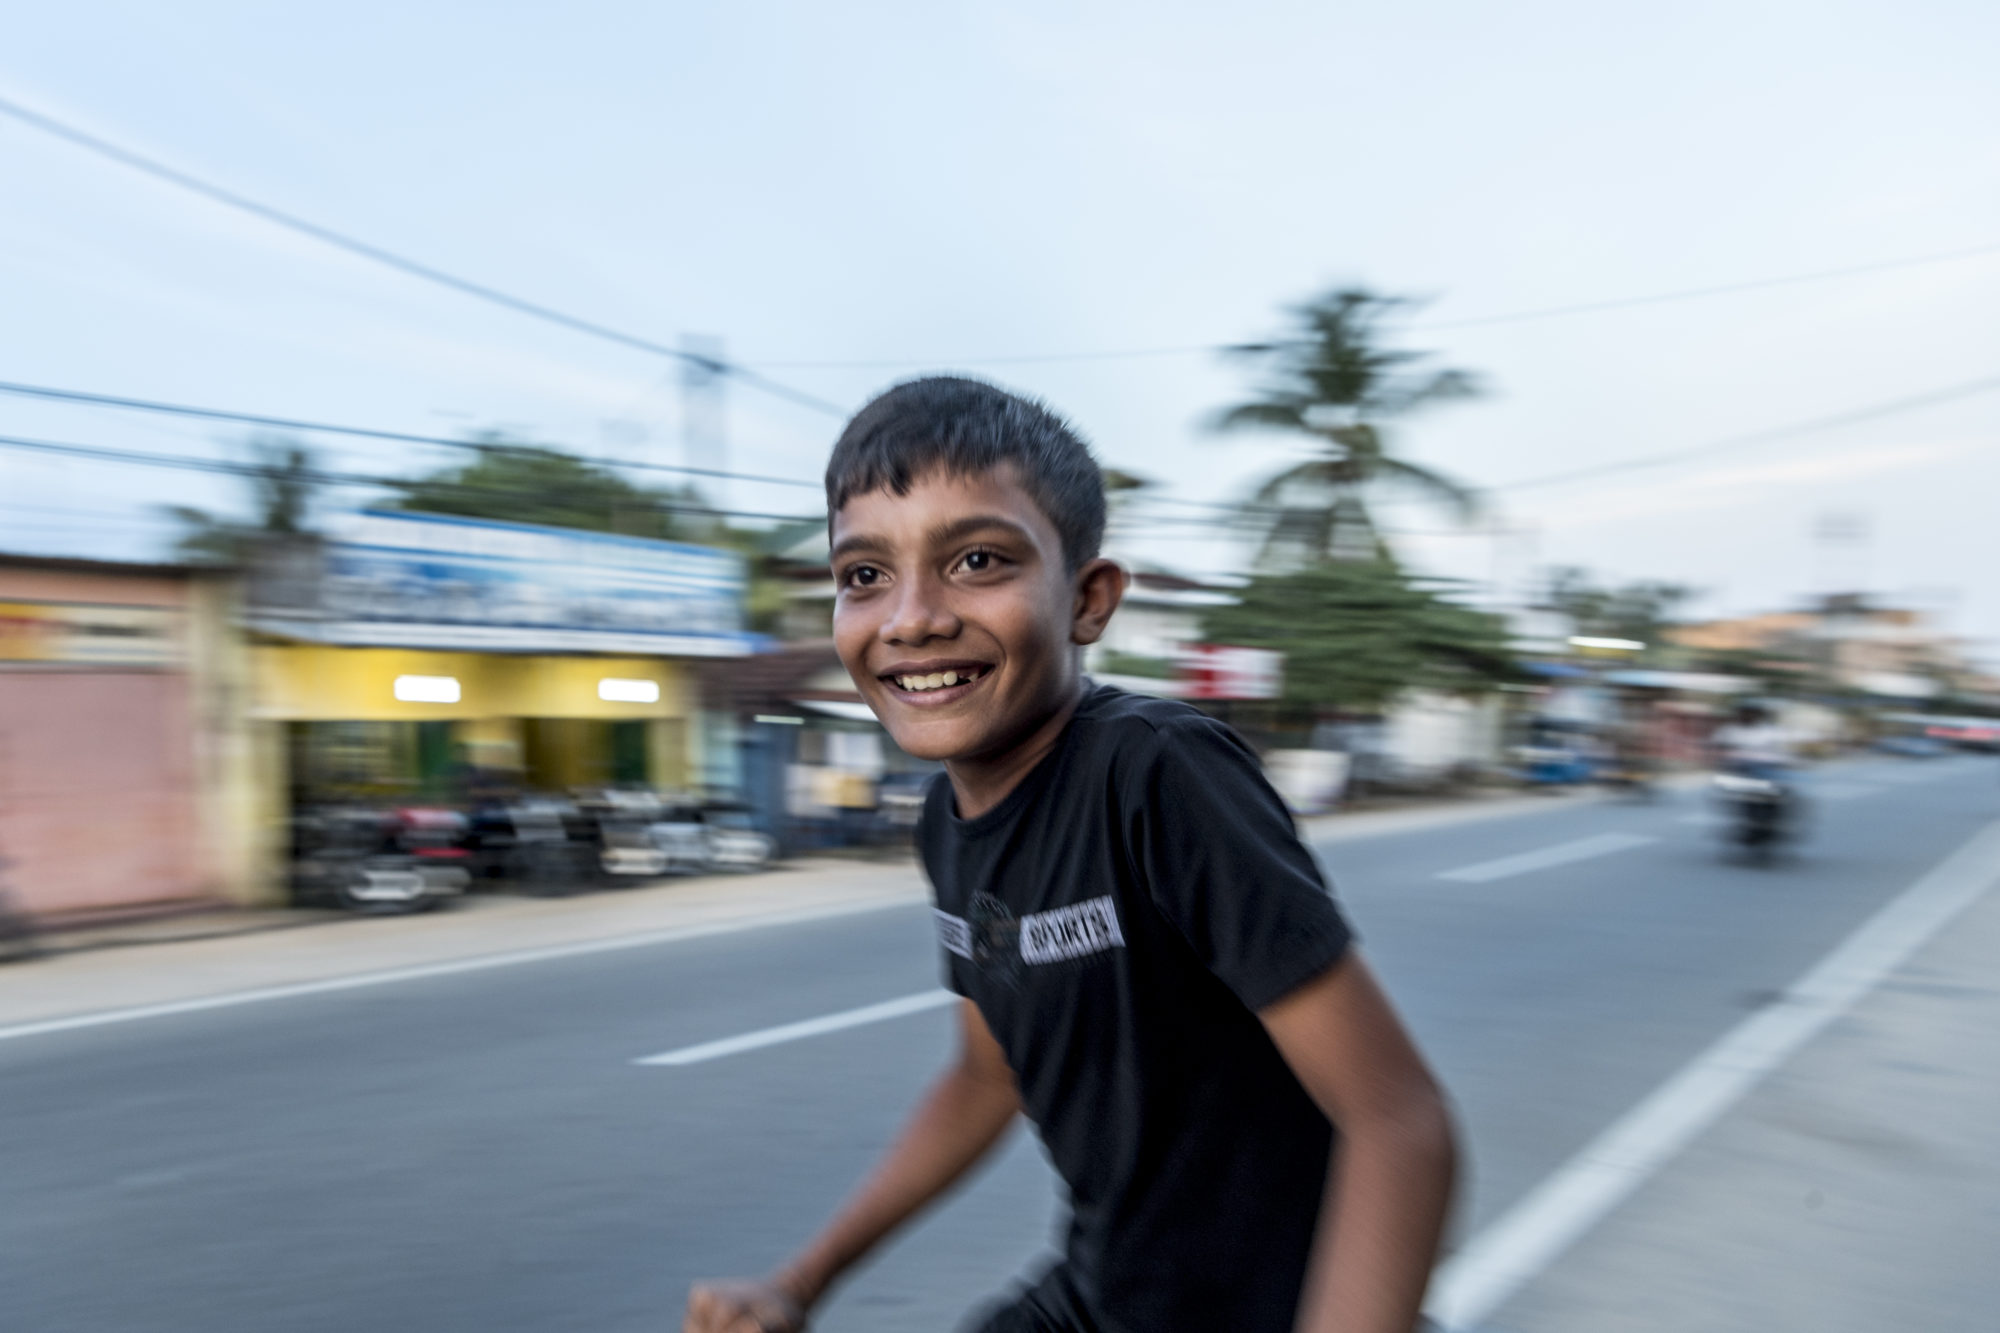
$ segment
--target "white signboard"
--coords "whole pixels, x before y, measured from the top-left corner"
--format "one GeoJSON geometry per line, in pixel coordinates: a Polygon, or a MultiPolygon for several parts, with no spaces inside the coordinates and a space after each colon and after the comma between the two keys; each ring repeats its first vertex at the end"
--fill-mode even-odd
{"type": "Polygon", "coordinates": [[[555,528],[394,511],[365,511],[335,528],[325,543],[318,638],[342,643],[520,651],[603,651],[734,657],[750,650],[741,622],[746,573],[739,554],[709,547],[555,528]]]}

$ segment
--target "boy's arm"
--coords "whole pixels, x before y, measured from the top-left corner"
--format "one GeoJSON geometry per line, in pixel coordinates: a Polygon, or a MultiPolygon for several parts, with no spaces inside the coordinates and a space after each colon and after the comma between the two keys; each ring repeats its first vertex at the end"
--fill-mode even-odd
{"type": "Polygon", "coordinates": [[[1359,953],[1350,949],[1342,962],[1259,1013],[1267,1030],[1301,1084],[1338,1128],[1338,1138],[1295,1326],[1299,1333],[1407,1333],[1415,1327],[1449,1207],[1456,1159],[1455,1133],[1441,1091],[1359,953]]]}
{"type": "Polygon", "coordinates": [[[787,1333],[804,1328],[809,1312],[835,1280],[889,1234],[960,1179],[992,1147],[1020,1110],[1018,1091],[1002,1051],[975,1005],[968,1000],[958,1006],[960,1034],[959,1057],[932,1086],[905,1127],[872,1173],[810,1244],[772,1277],[761,1282],[700,1283],[691,1292],[683,1333],[787,1333]]]}

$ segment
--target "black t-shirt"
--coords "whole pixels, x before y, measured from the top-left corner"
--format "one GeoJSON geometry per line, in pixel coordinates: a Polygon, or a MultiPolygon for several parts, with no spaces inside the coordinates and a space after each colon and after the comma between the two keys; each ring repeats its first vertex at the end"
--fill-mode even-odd
{"type": "Polygon", "coordinates": [[[1251,750],[1227,728],[1186,705],[1089,685],[1058,746],[997,807],[972,820],[959,819],[943,775],[930,788],[917,839],[936,898],[947,985],[976,1003],[1008,1057],[1025,1106],[1069,1191],[1073,1217],[1064,1264],[1053,1277],[1072,1320],[1103,1333],[1290,1330],[1324,1190],[1332,1127],[1284,1062],[1255,1014],[1334,965],[1352,935],[1251,750]]]}

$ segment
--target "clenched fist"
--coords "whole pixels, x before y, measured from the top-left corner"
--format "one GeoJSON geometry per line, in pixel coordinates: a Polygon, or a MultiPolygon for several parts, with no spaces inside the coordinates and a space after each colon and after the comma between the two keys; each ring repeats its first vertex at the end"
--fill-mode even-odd
{"type": "Polygon", "coordinates": [[[805,1333],[808,1312],[796,1298],[774,1282],[723,1281],[697,1283],[691,1291],[682,1333],[805,1333]]]}

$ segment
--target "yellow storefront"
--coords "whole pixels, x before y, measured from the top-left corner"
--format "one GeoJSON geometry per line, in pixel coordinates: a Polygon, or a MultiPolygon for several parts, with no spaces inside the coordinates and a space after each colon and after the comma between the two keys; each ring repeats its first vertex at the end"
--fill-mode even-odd
{"type": "Polygon", "coordinates": [[[745,656],[755,647],[742,628],[743,562],[735,552],[694,545],[405,511],[365,510],[336,522],[325,536],[268,551],[251,584],[251,705],[276,814],[323,802],[466,804],[473,788],[560,794],[613,785],[684,791],[700,784],[702,731],[696,662],[745,656]]]}
{"type": "Polygon", "coordinates": [[[636,783],[667,789],[685,788],[699,768],[696,685],[688,664],[659,658],[525,655],[267,643],[251,649],[257,694],[253,715],[260,722],[286,724],[287,766],[293,788],[329,776],[386,784],[408,783],[416,796],[448,766],[463,764],[517,774],[526,786],[543,790],[636,783]],[[312,771],[329,752],[337,757],[343,745],[356,756],[351,775],[312,771]]]}

